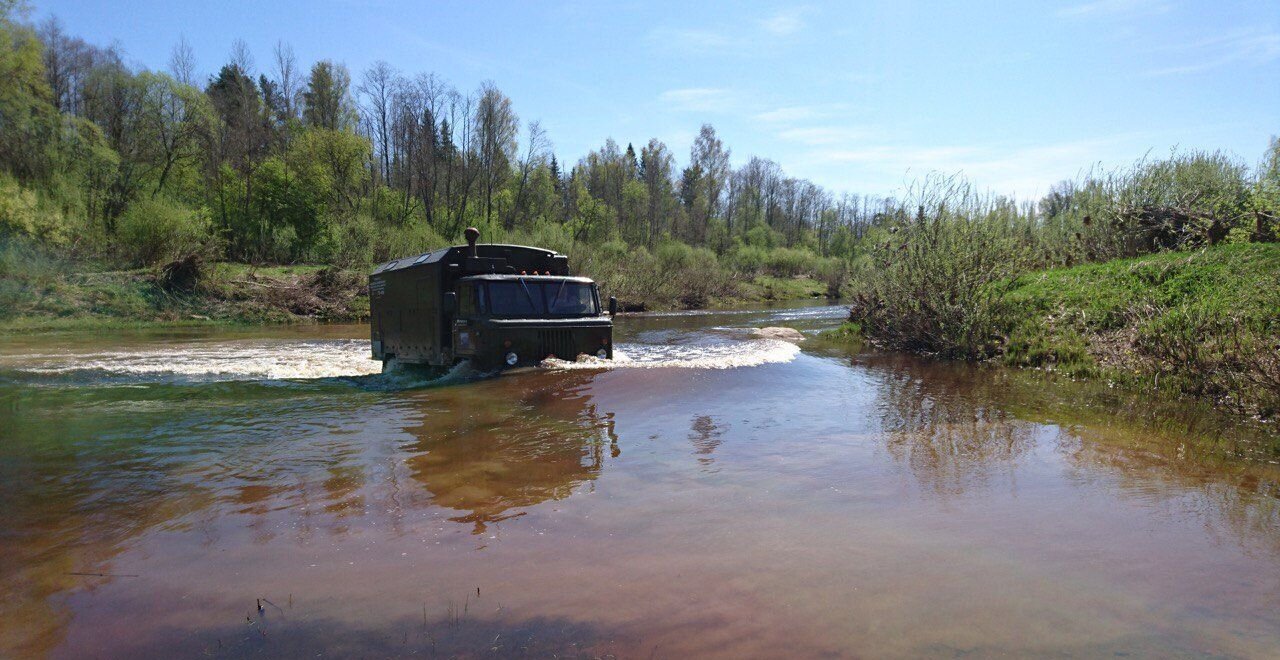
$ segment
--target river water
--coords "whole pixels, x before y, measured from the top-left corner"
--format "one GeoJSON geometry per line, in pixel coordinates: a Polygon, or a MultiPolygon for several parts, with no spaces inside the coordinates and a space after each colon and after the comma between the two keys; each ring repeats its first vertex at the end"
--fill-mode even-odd
{"type": "Polygon", "coordinates": [[[0,657],[387,656],[729,657],[1176,656],[1276,657],[1280,655],[1280,437],[1274,426],[1232,420],[1186,402],[1161,402],[1039,375],[830,346],[813,337],[798,345],[752,337],[751,327],[788,324],[811,334],[840,322],[839,307],[618,317],[618,362],[609,368],[578,364],[485,378],[461,368],[443,375],[401,371],[384,375],[368,357],[367,328],[355,326],[38,335],[0,338],[0,657]]]}

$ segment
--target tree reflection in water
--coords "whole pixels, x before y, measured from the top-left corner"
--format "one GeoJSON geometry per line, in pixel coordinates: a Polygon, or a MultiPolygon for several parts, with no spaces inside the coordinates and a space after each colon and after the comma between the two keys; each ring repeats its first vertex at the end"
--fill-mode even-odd
{"type": "Polygon", "coordinates": [[[985,485],[992,474],[1014,467],[1035,445],[1037,425],[1013,417],[1003,408],[974,388],[972,375],[951,377],[951,370],[944,365],[931,365],[915,360],[897,360],[887,357],[882,360],[894,363],[881,374],[876,405],[884,432],[886,449],[895,460],[906,465],[925,490],[941,496],[958,496],[975,487],[985,485]]]}
{"type": "Polygon", "coordinates": [[[606,451],[616,457],[619,452],[612,413],[601,413],[585,389],[594,375],[583,372],[537,375],[537,381],[517,376],[456,388],[444,388],[432,392],[421,424],[405,429],[417,437],[402,447],[411,476],[430,491],[432,504],[463,512],[449,520],[474,524],[473,534],[484,534],[490,525],[525,514],[522,510],[547,501],[566,499],[579,485],[593,481],[601,473],[606,451]],[[533,390],[526,387],[535,381],[541,386],[533,390]]]}
{"type": "Polygon", "coordinates": [[[859,361],[878,375],[877,407],[889,455],[906,466],[925,492],[954,498],[991,485],[991,477],[1003,471],[1011,474],[1041,442],[1062,460],[1066,478],[1092,489],[1104,488],[1175,517],[1192,516],[1215,538],[1231,541],[1247,549],[1280,557],[1280,474],[1275,459],[1280,446],[1266,428],[1255,428],[1216,414],[1211,408],[1178,399],[1162,400],[1140,393],[1122,393],[1097,383],[1046,382],[1043,375],[994,369],[976,378],[972,366],[933,362],[900,355],[863,356],[859,361]]]}

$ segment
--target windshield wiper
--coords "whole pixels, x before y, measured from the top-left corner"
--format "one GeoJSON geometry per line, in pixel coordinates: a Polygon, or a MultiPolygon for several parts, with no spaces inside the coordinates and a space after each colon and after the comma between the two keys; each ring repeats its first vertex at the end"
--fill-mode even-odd
{"type": "Polygon", "coordinates": [[[539,313],[538,306],[535,302],[525,280],[522,277],[518,280],[530,304],[530,308],[536,313],[539,313]]]}
{"type": "MultiPolygon", "coordinates": [[[[564,288],[567,283],[567,280],[562,280],[560,286],[557,291],[553,299],[553,304],[558,308],[564,288]]],[[[551,311],[553,310],[548,310],[549,313],[555,313],[551,311]]]]}

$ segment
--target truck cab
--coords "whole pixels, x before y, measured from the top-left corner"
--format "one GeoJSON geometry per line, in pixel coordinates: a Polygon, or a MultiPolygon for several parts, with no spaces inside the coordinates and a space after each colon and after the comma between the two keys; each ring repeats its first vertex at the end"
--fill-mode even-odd
{"type": "Polygon", "coordinates": [[[386,364],[393,359],[401,363],[449,366],[466,359],[480,369],[489,370],[535,365],[550,357],[571,361],[583,356],[612,360],[612,316],[616,311],[616,300],[603,305],[595,281],[570,275],[567,258],[552,251],[527,246],[476,244],[479,231],[467,230],[468,246],[457,246],[383,264],[369,277],[372,356],[386,364]]]}
{"type": "Polygon", "coordinates": [[[458,307],[453,328],[455,353],[482,367],[511,367],[537,363],[549,357],[572,361],[582,354],[603,359],[612,359],[612,320],[602,313],[597,285],[589,279],[579,277],[508,275],[479,275],[459,279],[457,290],[458,307]]]}

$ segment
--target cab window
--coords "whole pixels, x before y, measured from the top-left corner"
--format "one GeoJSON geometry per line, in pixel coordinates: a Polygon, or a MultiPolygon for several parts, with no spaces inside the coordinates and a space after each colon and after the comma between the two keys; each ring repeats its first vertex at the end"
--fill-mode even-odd
{"type": "Polygon", "coordinates": [[[489,282],[489,310],[493,315],[503,317],[525,317],[542,315],[542,294],[540,286],[536,283],[530,283],[523,281],[489,282]]]}
{"type": "Polygon", "coordinates": [[[595,292],[592,285],[564,280],[558,283],[552,282],[545,283],[546,307],[550,315],[575,316],[597,315],[595,292]]]}
{"type": "Polygon", "coordinates": [[[478,314],[482,304],[479,298],[482,291],[482,289],[473,285],[467,284],[459,287],[458,293],[459,303],[459,315],[465,317],[472,317],[478,314]]]}

